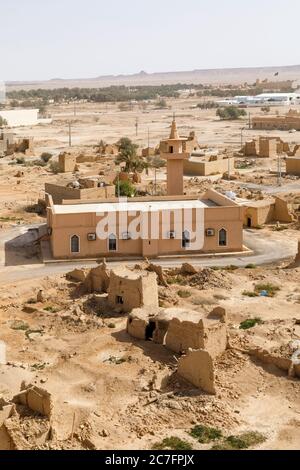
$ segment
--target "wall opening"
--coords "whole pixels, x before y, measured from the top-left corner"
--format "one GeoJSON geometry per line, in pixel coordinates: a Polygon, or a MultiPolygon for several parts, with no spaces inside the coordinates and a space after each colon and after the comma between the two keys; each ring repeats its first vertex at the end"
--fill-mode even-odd
{"type": "Polygon", "coordinates": [[[148,340],[152,340],[153,338],[153,334],[156,327],[156,323],[153,321],[149,321],[148,325],[146,326],[145,335],[145,339],[148,340]]]}

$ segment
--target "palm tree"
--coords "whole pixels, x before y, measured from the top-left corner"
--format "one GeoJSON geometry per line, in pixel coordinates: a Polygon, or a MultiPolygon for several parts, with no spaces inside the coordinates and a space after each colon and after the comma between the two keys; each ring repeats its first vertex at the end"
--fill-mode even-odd
{"type": "Polygon", "coordinates": [[[147,166],[147,162],[141,157],[137,155],[138,145],[134,144],[129,138],[125,137],[120,139],[117,145],[119,146],[119,153],[115,160],[115,164],[118,165],[125,163],[123,170],[128,173],[132,172],[135,173],[141,173],[147,166]]]}

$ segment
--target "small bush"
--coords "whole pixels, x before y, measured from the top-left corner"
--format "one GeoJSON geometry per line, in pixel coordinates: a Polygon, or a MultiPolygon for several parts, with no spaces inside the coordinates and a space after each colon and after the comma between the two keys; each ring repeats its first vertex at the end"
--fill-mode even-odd
{"type": "Polygon", "coordinates": [[[20,157],[16,158],[16,164],[25,164],[25,158],[23,157],[20,157]]]}
{"type": "Polygon", "coordinates": [[[30,298],[27,302],[27,304],[33,304],[37,303],[37,300],[34,298],[30,298]]]}
{"type": "Polygon", "coordinates": [[[246,111],[243,109],[238,108],[234,106],[225,106],[227,107],[218,108],[216,112],[216,115],[222,120],[236,120],[243,116],[246,116],[246,111]]]}
{"type": "Polygon", "coordinates": [[[109,329],[110,327],[111,329],[116,328],[116,327],[115,323],[110,323],[107,325],[109,329]]]}
{"type": "Polygon", "coordinates": [[[26,323],[20,320],[15,320],[11,325],[11,329],[16,330],[20,330],[24,331],[28,329],[29,327],[30,326],[26,323]]]}
{"type": "Polygon", "coordinates": [[[192,447],[190,443],[177,437],[173,436],[164,439],[160,442],[156,442],[158,443],[153,444],[152,449],[155,450],[161,450],[165,449],[174,450],[192,450],[192,447]]]}
{"type": "Polygon", "coordinates": [[[195,425],[191,430],[189,434],[193,437],[197,439],[200,443],[208,443],[215,440],[219,439],[222,437],[222,433],[219,429],[207,426],[201,425],[195,425]]]}
{"type": "Polygon", "coordinates": [[[249,448],[262,443],[266,441],[266,437],[261,433],[257,432],[249,431],[251,432],[246,432],[236,436],[232,435],[226,438],[221,442],[213,446],[211,450],[240,450],[249,448]]]}
{"type": "Polygon", "coordinates": [[[262,283],[255,285],[254,290],[254,291],[259,294],[260,292],[265,291],[267,292],[267,296],[270,297],[274,297],[276,293],[276,292],[280,290],[280,287],[272,284],[270,283],[262,283]]]}
{"type": "Polygon", "coordinates": [[[115,194],[117,198],[118,196],[125,197],[132,197],[135,195],[136,191],[136,190],[133,184],[129,181],[118,181],[115,186],[115,194]]]}
{"type": "Polygon", "coordinates": [[[239,267],[235,265],[227,265],[229,266],[225,266],[224,269],[228,271],[233,271],[238,269],[239,267]]]}
{"type": "Polygon", "coordinates": [[[213,297],[217,300],[225,300],[229,299],[229,297],[222,294],[214,294],[213,297]]]}
{"type": "Polygon", "coordinates": [[[50,165],[50,169],[52,173],[56,174],[60,173],[60,168],[59,163],[55,161],[51,161],[50,165]]]}
{"type": "Polygon", "coordinates": [[[48,163],[51,158],[52,158],[52,154],[48,152],[43,152],[40,157],[40,159],[46,163],[48,163]]]}
{"type": "Polygon", "coordinates": [[[258,293],[251,291],[244,291],[243,290],[242,295],[250,297],[257,297],[258,295],[258,293]]]}
{"type": "Polygon", "coordinates": [[[50,306],[52,305],[44,307],[44,310],[48,312],[55,313],[56,313],[60,310],[59,309],[58,307],[50,306]]]}
{"type": "Polygon", "coordinates": [[[177,290],[177,295],[182,298],[187,298],[191,296],[191,293],[189,291],[185,290],[179,290],[178,292],[177,290]]]}
{"type": "Polygon", "coordinates": [[[198,297],[196,297],[192,299],[192,303],[195,305],[214,305],[216,304],[215,300],[206,298],[198,297]]]}
{"type": "Polygon", "coordinates": [[[255,269],[256,267],[256,265],[252,263],[250,263],[246,265],[245,268],[248,269],[255,269]]]}
{"type": "Polygon", "coordinates": [[[45,207],[42,204],[38,203],[36,204],[29,205],[24,207],[24,211],[30,213],[34,213],[40,215],[44,215],[46,211],[45,207]]]}
{"type": "Polygon", "coordinates": [[[257,324],[262,324],[263,322],[260,317],[256,317],[252,319],[247,319],[241,322],[239,328],[242,329],[248,329],[253,327],[257,324]]]}
{"type": "Polygon", "coordinates": [[[33,161],[34,166],[37,166],[44,167],[48,164],[43,160],[41,159],[37,159],[33,161]]]}

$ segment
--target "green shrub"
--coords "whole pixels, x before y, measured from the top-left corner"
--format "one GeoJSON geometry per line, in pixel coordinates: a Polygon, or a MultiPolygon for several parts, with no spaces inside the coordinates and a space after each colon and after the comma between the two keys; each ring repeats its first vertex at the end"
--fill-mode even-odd
{"type": "Polygon", "coordinates": [[[242,295],[250,297],[257,297],[258,295],[258,293],[251,291],[244,291],[243,290],[242,295]]]}
{"type": "Polygon", "coordinates": [[[191,296],[191,292],[190,292],[186,290],[179,290],[178,292],[177,290],[177,295],[182,298],[187,298],[191,296]]]}
{"type": "Polygon", "coordinates": [[[200,297],[196,297],[192,299],[192,303],[195,305],[215,305],[216,303],[216,301],[212,299],[200,297]]]}
{"type": "Polygon", "coordinates": [[[177,437],[173,436],[164,439],[160,442],[154,443],[152,447],[153,450],[161,450],[165,449],[174,450],[192,450],[192,447],[190,443],[177,437]]]}
{"type": "Polygon", "coordinates": [[[47,163],[43,160],[41,159],[37,159],[33,161],[34,166],[36,166],[45,167],[47,163]]]}
{"type": "Polygon", "coordinates": [[[238,108],[234,106],[225,106],[227,107],[218,108],[216,112],[216,115],[222,120],[236,120],[243,116],[246,116],[246,111],[243,109],[238,108]]]}
{"type": "Polygon", "coordinates": [[[227,265],[229,266],[225,266],[224,269],[228,271],[233,271],[238,269],[239,267],[235,265],[227,265]]]}
{"type": "Polygon", "coordinates": [[[44,307],[44,310],[48,311],[46,312],[56,313],[60,310],[59,309],[58,307],[50,306],[52,305],[44,307]]]}
{"type": "Polygon", "coordinates": [[[111,329],[116,328],[116,327],[115,323],[110,323],[107,325],[109,329],[110,327],[111,329]]]}
{"type": "Polygon", "coordinates": [[[189,434],[193,437],[197,439],[200,443],[208,443],[215,440],[219,439],[222,437],[222,433],[219,429],[203,425],[195,425],[191,430],[189,434]]]}
{"type": "Polygon", "coordinates": [[[29,325],[21,320],[15,320],[11,325],[11,329],[16,330],[20,330],[24,331],[28,329],[29,327],[29,325]]]}
{"type": "Polygon", "coordinates": [[[48,152],[43,152],[40,157],[40,159],[46,163],[48,163],[51,158],[52,158],[52,154],[48,152]]]}
{"type": "Polygon", "coordinates": [[[238,450],[247,449],[254,446],[262,443],[266,441],[266,437],[262,434],[258,432],[250,431],[236,436],[232,435],[226,438],[219,443],[215,444],[212,448],[212,450],[238,450]]]}
{"type": "Polygon", "coordinates": [[[255,269],[256,267],[256,265],[252,263],[250,263],[246,265],[245,268],[248,269],[255,269]]]}
{"type": "Polygon", "coordinates": [[[25,162],[25,158],[23,157],[20,157],[16,158],[16,163],[19,164],[24,164],[25,162]]]}
{"type": "Polygon", "coordinates": [[[268,297],[274,297],[276,293],[276,292],[280,290],[280,287],[270,283],[262,283],[255,285],[254,290],[254,291],[259,294],[262,291],[266,291],[268,297]]]}
{"type": "Polygon", "coordinates": [[[50,169],[52,173],[56,174],[60,173],[60,168],[59,163],[55,161],[51,161],[50,165],[50,169]]]}
{"type": "Polygon", "coordinates": [[[239,328],[242,329],[248,329],[253,327],[257,324],[262,324],[263,322],[260,317],[256,317],[252,319],[247,319],[241,322],[239,328]]]}
{"type": "Polygon", "coordinates": [[[133,184],[129,181],[117,181],[116,185],[115,186],[115,194],[117,198],[119,196],[124,197],[134,197],[136,192],[136,190],[133,184]]]}

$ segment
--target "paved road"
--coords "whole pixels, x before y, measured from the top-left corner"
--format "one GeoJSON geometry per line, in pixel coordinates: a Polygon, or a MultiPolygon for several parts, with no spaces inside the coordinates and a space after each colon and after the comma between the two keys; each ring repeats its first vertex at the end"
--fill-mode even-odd
{"type": "MultiPolygon", "coordinates": [[[[173,267],[181,265],[184,262],[189,262],[196,266],[224,266],[232,264],[242,267],[249,263],[253,263],[258,265],[267,264],[285,259],[295,255],[297,250],[297,242],[286,237],[286,239],[279,238],[277,233],[268,232],[257,230],[248,229],[244,231],[244,244],[254,252],[250,255],[232,256],[221,256],[203,257],[191,256],[175,258],[162,258],[153,262],[164,267],[173,267]]],[[[63,274],[77,267],[88,266],[96,266],[96,262],[62,262],[46,264],[38,262],[35,264],[28,264],[29,260],[24,258],[24,263],[16,266],[5,266],[4,247],[5,243],[23,233],[30,228],[34,228],[34,226],[20,227],[13,227],[12,229],[0,231],[0,252],[2,255],[0,265],[0,285],[3,285],[30,279],[39,278],[56,274],[63,274]]],[[[112,261],[107,264],[111,266],[120,264],[120,261],[112,261]]],[[[138,260],[132,260],[125,263],[129,265],[134,265],[138,260]]]]}
{"type": "Polygon", "coordinates": [[[236,180],[234,180],[230,182],[233,183],[243,188],[263,191],[268,194],[272,194],[290,192],[295,192],[300,191],[300,182],[299,180],[291,183],[283,184],[281,186],[273,185],[267,185],[251,183],[243,183],[236,180]]]}

